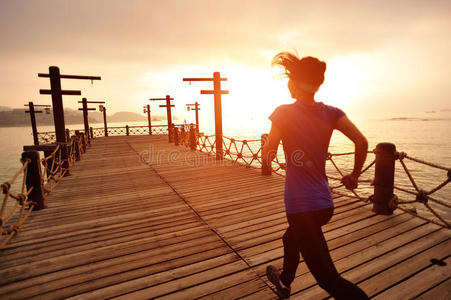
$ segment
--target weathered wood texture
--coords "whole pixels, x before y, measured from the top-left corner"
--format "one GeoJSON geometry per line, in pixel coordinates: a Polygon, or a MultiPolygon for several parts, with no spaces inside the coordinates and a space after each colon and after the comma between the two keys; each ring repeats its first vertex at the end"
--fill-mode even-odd
{"type": "MultiPolygon", "coordinates": [[[[93,139],[93,146],[73,168],[70,174],[47,199],[48,208],[33,213],[22,230],[0,254],[0,299],[36,298],[52,299],[73,297],[79,299],[120,298],[129,299],[168,298],[172,299],[213,298],[229,299],[244,298],[273,299],[275,295],[269,287],[264,274],[265,268],[269,263],[281,268],[283,252],[281,238],[286,227],[283,203],[283,178],[276,176],[261,176],[260,171],[223,161],[218,161],[201,153],[168,144],[166,136],[131,136],[93,139]]],[[[372,297],[391,299],[419,297],[425,299],[450,294],[450,261],[451,247],[450,232],[397,211],[391,216],[374,216],[369,205],[342,197],[335,199],[336,208],[334,217],[324,229],[332,257],[343,276],[357,283],[372,297]],[[447,266],[432,265],[431,258],[443,259],[447,266]]],[[[316,285],[305,264],[301,261],[292,290],[294,299],[318,299],[327,297],[326,293],[316,285]]]]}

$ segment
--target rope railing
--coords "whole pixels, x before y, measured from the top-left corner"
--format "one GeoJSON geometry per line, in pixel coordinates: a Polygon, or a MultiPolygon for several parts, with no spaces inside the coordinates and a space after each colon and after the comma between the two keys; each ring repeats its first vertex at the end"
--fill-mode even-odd
{"type": "Polygon", "coordinates": [[[45,208],[44,198],[56,188],[60,183],[63,177],[69,172],[69,168],[79,159],[80,154],[84,153],[84,148],[81,146],[87,144],[86,135],[82,134],[73,135],[69,143],[58,143],[50,154],[39,160],[39,153],[36,151],[25,151],[22,155],[21,161],[23,165],[10,180],[1,184],[3,196],[0,212],[0,224],[2,237],[0,241],[0,249],[4,248],[7,244],[19,231],[34,209],[40,209],[45,208]],[[63,151],[67,152],[67,158],[64,158],[63,151]],[[22,176],[20,186],[18,181],[21,174],[22,176]],[[13,192],[14,188],[19,191],[13,192]]]}
{"type": "MultiPolygon", "coordinates": [[[[345,153],[328,153],[327,159],[333,167],[333,169],[339,176],[326,175],[329,180],[336,182],[336,185],[330,186],[331,192],[338,195],[356,199],[366,202],[371,201],[371,195],[366,196],[362,195],[363,194],[357,191],[363,191],[364,189],[368,189],[368,187],[373,185],[374,179],[374,174],[367,175],[375,164],[375,158],[364,167],[360,173],[360,177],[364,174],[368,176],[365,178],[359,177],[358,181],[359,185],[358,189],[353,189],[349,191],[353,194],[336,190],[345,187],[341,182],[342,177],[347,174],[339,167],[337,163],[334,159],[334,157],[340,157],[353,156],[356,152],[347,152],[345,153]],[[361,185],[363,184],[370,184],[368,185],[361,185]]],[[[368,151],[368,154],[374,154],[374,151],[368,151]]]]}
{"type": "MultiPolygon", "coordinates": [[[[432,163],[416,158],[411,157],[400,151],[397,156],[414,189],[413,191],[399,186],[394,186],[394,189],[416,197],[412,200],[400,201],[394,193],[389,205],[392,210],[398,208],[411,214],[435,224],[450,229],[450,225],[446,218],[440,215],[441,212],[434,207],[434,204],[450,210],[451,206],[446,201],[430,196],[434,193],[446,186],[451,180],[451,169],[437,164],[432,163]],[[427,191],[419,187],[403,160],[406,159],[441,170],[446,171],[446,178],[435,187],[427,191]],[[397,205],[419,203],[423,205],[439,221],[413,213],[411,209],[400,207],[397,205]]],[[[334,194],[351,198],[362,201],[366,203],[373,202],[374,179],[376,160],[375,150],[367,152],[373,156],[361,171],[360,175],[358,188],[351,190],[347,190],[341,182],[342,178],[346,173],[339,165],[337,159],[353,156],[355,152],[333,153],[328,153],[327,160],[330,164],[327,170],[327,178],[331,181],[330,190],[334,194]]],[[[236,163],[242,164],[248,167],[262,168],[262,151],[260,139],[237,139],[223,136],[223,144],[224,158],[236,163]]],[[[215,135],[201,135],[197,136],[197,150],[207,153],[209,155],[216,155],[215,146],[215,135]]],[[[281,176],[285,176],[286,166],[286,162],[283,155],[277,155],[274,160],[271,166],[271,172],[281,176]]],[[[279,152],[283,154],[283,150],[279,152]]]]}
{"type": "Polygon", "coordinates": [[[262,156],[261,139],[237,139],[224,136],[223,141],[224,157],[231,160],[234,163],[239,163],[243,164],[248,167],[257,167],[262,164],[262,156]]]}
{"type": "Polygon", "coordinates": [[[3,195],[3,199],[0,214],[0,222],[2,237],[0,244],[0,250],[15,236],[27,219],[35,206],[34,202],[28,199],[28,197],[34,187],[26,188],[26,176],[30,162],[30,160],[26,160],[22,161],[23,165],[10,180],[2,184],[1,185],[3,195]],[[21,174],[23,174],[22,181],[20,185],[19,191],[14,193],[12,190],[14,184],[21,174]],[[13,219],[13,217],[19,209],[19,214],[13,219]],[[15,203],[9,204],[9,199],[10,200],[15,203]]]}
{"type": "Polygon", "coordinates": [[[413,199],[407,200],[401,200],[397,197],[393,197],[391,204],[392,206],[414,215],[435,224],[446,228],[450,228],[450,222],[440,215],[441,209],[451,209],[451,205],[444,200],[439,199],[432,195],[446,186],[451,180],[451,168],[432,163],[416,158],[410,157],[404,152],[396,152],[396,158],[400,163],[405,174],[406,174],[413,189],[409,189],[395,185],[394,189],[401,192],[406,196],[414,197],[413,199]],[[446,172],[445,174],[446,178],[432,188],[428,190],[421,188],[418,183],[414,178],[412,173],[406,165],[405,160],[408,160],[446,172]],[[420,216],[411,210],[398,206],[404,204],[419,204],[426,208],[428,212],[432,214],[431,217],[427,218],[420,216]]]}

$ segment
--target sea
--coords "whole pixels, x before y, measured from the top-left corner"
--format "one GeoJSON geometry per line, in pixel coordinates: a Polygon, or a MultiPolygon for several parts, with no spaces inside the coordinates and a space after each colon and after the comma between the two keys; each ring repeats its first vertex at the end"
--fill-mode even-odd
{"type": "MultiPolygon", "coordinates": [[[[379,142],[389,142],[395,144],[397,151],[404,152],[410,156],[451,169],[451,111],[432,111],[421,113],[399,114],[347,114],[367,138],[369,143],[369,150],[373,150],[379,142]]],[[[20,158],[23,145],[31,145],[33,141],[30,127],[5,127],[0,129],[0,151],[1,155],[0,164],[0,182],[8,181],[21,167],[20,158]]],[[[238,139],[259,139],[262,133],[267,133],[271,127],[267,118],[258,119],[229,116],[223,119],[224,135],[238,139]]],[[[404,160],[413,178],[419,187],[427,191],[432,189],[447,179],[447,171],[438,169],[408,160],[404,160]]],[[[329,153],[339,153],[354,152],[354,145],[340,132],[334,131],[329,148],[329,153]]],[[[414,191],[414,189],[402,166],[396,162],[395,186],[414,191]]],[[[333,157],[334,161],[343,173],[351,172],[353,164],[353,155],[333,157]]],[[[434,193],[433,197],[451,205],[451,182],[445,187],[434,193]]],[[[214,120],[200,119],[200,130],[206,134],[214,134],[214,120]]],[[[373,193],[370,183],[361,183],[361,188],[357,190],[362,197],[366,197],[373,193]]],[[[441,206],[431,205],[445,215],[447,220],[451,220],[451,209],[441,206]]],[[[415,200],[415,196],[399,191],[395,191],[401,201],[415,200]]],[[[130,125],[128,126],[148,125],[143,122],[110,123],[108,127],[130,125]]],[[[340,177],[332,164],[328,161],[327,168],[327,173],[335,177],[340,177]]],[[[39,126],[38,132],[54,131],[53,126],[39,126]]],[[[362,176],[363,179],[372,179],[374,172],[374,167],[362,176]]],[[[67,125],[68,129],[83,129],[83,124],[67,125]]],[[[368,156],[366,165],[375,159],[371,152],[368,156]]],[[[420,205],[420,209],[426,214],[432,215],[420,205]]],[[[103,124],[91,124],[92,127],[102,127],[103,124]]],[[[330,185],[335,186],[340,184],[331,180],[330,185]]],[[[152,123],[156,124],[165,124],[166,120],[152,123]]],[[[278,157],[283,157],[281,150],[278,157]]]]}

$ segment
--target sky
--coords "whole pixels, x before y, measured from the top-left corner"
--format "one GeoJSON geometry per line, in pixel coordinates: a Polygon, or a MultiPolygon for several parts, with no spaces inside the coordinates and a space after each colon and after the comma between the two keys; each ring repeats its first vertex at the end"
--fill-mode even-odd
{"type": "MultiPolygon", "coordinates": [[[[21,107],[30,100],[38,104],[51,104],[50,96],[39,94],[39,89],[49,88],[49,79],[37,78],[37,73],[47,73],[49,66],[58,66],[63,74],[102,76],[102,81],[62,80],[63,89],[78,89],[89,100],[104,100],[109,113],[124,111],[142,112],[142,106],[150,103],[153,114],[164,114],[165,110],[147,99],[169,95],[175,98],[174,115],[191,122],[194,114],[186,111],[185,103],[201,102],[201,118],[211,118],[213,110],[213,97],[199,94],[199,90],[213,88],[211,83],[187,83],[182,81],[182,77],[211,77],[216,70],[228,79],[222,86],[231,93],[222,97],[224,118],[265,119],[280,104],[293,102],[286,87],[286,79],[277,78],[282,70],[271,66],[271,58],[280,51],[295,51],[301,56],[315,56],[327,63],[326,79],[315,99],[355,114],[372,113],[400,114],[451,108],[449,93],[451,73],[451,1],[299,1],[227,1],[171,0],[151,1],[129,0],[125,1],[107,0],[0,0],[0,106],[21,107]]],[[[76,109],[79,96],[64,96],[64,107],[76,109]]]]}

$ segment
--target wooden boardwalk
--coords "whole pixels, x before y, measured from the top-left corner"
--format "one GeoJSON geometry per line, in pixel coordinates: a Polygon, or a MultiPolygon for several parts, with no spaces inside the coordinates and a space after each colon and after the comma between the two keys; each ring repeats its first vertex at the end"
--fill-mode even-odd
{"type": "MultiPolygon", "coordinates": [[[[62,298],[85,299],[119,298],[132,299],[166,298],[170,299],[215,298],[228,299],[241,298],[272,299],[276,298],[264,275],[265,267],[270,263],[281,268],[283,252],[281,238],[286,227],[283,203],[283,178],[276,176],[261,176],[258,170],[228,163],[220,164],[203,154],[168,144],[165,136],[102,137],[95,140],[92,147],[74,167],[71,172],[49,196],[47,209],[33,213],[22,230],[0,254],[0,299],[20,299],[29,298],[52,299],[62,298]]],[[[379,299],[449,299],[451,295],[451,232],[398,211],[393,216],[376,216],[371,211],[371,205],[342,197],[335,199],[335,215],[324,230],[332,256],[340,273],[346,278],[356,283],[372,297],[379,299]],[[430,263],[433,258],[442,260],[446,267],[430,263]]],[[[328,296],[316,283],[302,262],[292,287],[293,299],[321,299],[328,296]]]]}

